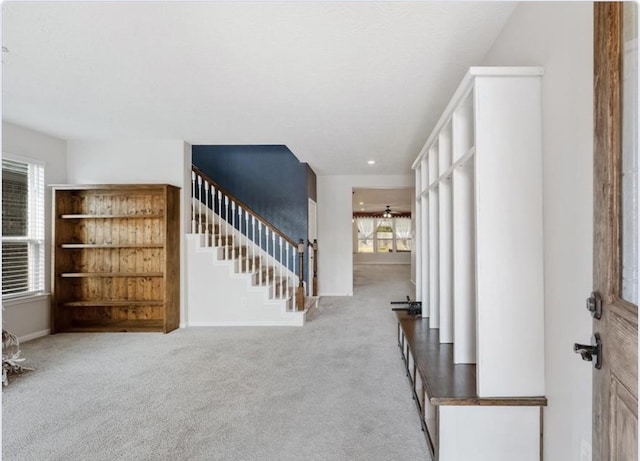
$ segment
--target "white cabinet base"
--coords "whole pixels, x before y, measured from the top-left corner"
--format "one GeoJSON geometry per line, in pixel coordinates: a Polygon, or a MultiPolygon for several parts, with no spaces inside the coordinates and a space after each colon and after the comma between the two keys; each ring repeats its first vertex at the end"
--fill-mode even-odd
{"type": "Polygon", "coordinates": [[[439,461],[541,461],[541,407],[495,406],[439,406],[439,461]]]}

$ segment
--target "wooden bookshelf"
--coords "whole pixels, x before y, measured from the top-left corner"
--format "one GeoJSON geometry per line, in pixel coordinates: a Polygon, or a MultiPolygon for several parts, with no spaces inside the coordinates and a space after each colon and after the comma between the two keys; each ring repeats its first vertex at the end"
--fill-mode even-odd
{"type": "Polygon", "coordinates": [[[84,331],[88,332],[109,331],[171,331],[178,327],[180,298],[179,289],[180,245],[179,188],[164,184],[143,185],[53,185],[53,279],[52,332],[84,331]]]}

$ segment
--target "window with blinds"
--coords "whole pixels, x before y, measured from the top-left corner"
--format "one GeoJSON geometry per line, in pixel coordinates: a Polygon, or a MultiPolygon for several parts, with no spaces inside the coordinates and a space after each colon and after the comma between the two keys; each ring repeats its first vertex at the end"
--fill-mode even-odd
{"type": "Polygon", "coordinates": [[[6,298],[35,294],[44,291],[44,166],[39,162],[3,155],[2,164],[2,296],[6,298]]]}

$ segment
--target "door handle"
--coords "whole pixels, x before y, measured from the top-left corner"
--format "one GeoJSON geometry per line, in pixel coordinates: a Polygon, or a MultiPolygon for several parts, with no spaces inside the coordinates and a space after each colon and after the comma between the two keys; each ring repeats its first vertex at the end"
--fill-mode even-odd
{"type": "Polygon", "coordinates": [[[587,345],[576,343],[575,342],[573,348],[574,352],[580,354],[584,361],[592,361],[595,368],[600,370],[602,366],[602,345],[600,337],[597,332],[593,337],[592,335],[591,345],[587,345]]]}
{"type": "Polygon", "coordinates": [[[597,291],[594,291],[586,301],[586,306],[587,310],[591,312],[592,317],[599,320],[602,315],[602,299],[600,295],[597,291]]]}

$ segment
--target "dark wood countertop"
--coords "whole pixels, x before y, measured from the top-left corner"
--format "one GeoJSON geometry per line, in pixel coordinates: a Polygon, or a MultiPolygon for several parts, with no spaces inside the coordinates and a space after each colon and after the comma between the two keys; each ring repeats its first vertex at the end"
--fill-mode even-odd
{"type": "Polygon", "coordinates": [[[400,326],[403,331],[417,369],[424,384],[431,405],[507,406],[547,406],[547,401],[544,396],[532,397],[479,398],[476,391],[476,365],[461,364],[455,365],[453,361],[453,344],[439,344],[439,329],[429,329],[429,319],[409,316],[404,312],[396,312],[400,326]]]}

